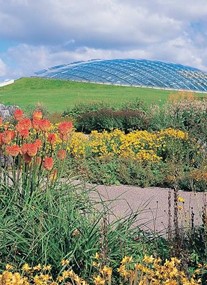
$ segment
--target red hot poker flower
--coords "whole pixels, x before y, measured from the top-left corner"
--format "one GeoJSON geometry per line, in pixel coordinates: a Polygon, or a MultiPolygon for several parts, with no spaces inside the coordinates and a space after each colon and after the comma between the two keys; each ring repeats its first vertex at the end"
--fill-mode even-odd
{"type": "Polygon", "coordinates": [[[14,118],[18,121],[22,119],[24,115],[23,111],[20,109],[16,109],[14,112],[14,118]]]}
{"type": "Polygon", "coordinates": [[[4,125],[3,124],[3,119],[0,115],[0,126],[4,125]]]}
{"type": "Polygon", "coordinates": [[[58,127],[58,130],[60,134],[65,135],[66,135],[72,130],[73,126],[72,122],[61,122],[58,127]]]}
{"type": "Polygon", "coordinates": [[[22,154],[26,154],[27,152],[28,147],[28,143],[24,143],[21,147],[21,150],[22,154]]]}
{"type": "Polygon", "coordinates": [[[62,149],[57,152],[57,156],[60,160],[64,160],[66,157],[66,150],[62,149]]]}
{"type": "Polygon", "coordinates": [[[34,143],[29,143],[31,144],[27,144],[27,154],[31,157],[35,156],[37,154],[38,150],[37,145],[34,143]]]}
{"type": "Polygon", "coordinates": [[[19,146],[17,145],[13,145],[11,146],[7,146],[6,149],[6,154],[9,155],[16,157],[20,152],[21,150],[19,146]]]}
{"type": "Polygon", "coordinates": [[[40,120],[34,119],[36,120],[33,119],[32,123],[33,127],[36,131],[40,130],[40,120]]]}
{"type": "Polygon", "coordinates": [[[26,154],[28,149],[28,144],[24,144],[21,146],[21,150],[22,154],[26,154]]]}
{"type": "Polygon", "coordinates": [[[23,118],[25,119],[21,119],[16,126],[16,130],[19,132],[23,130],[30,130],[32,126],[31,120],[28,118],[23,118]]]}
{"type": "Polygon", "coordinates": [[[40,139],[36,139],[34,143],[37,147],[38,151],[42,146],[42,141],[40,139]]]}
{"type": "Polygon", "coordinates": [[[39,126],[42,131],[46,131],[45,132],[50,130],[51,126],[51,125],[50,121],[46,119],[43,119],[39,121],[39,126]]]}
{"type": "Polygon", "coordinates": [[[56,141],[57,137],[55,133],[50,133],[47,138],[48,142],[52,145],[54,145],[54,144],[56,141]]]}
{"type": "Polygon", "coordinates": [[[43,162],[43,166],[46,170],[51,171],[53,167],[54,161],[53,163],[53,158],[51,157],[45,157],[43,162]]]}
{"type": "Polygon", "coordinates": [[[25,139],[29,137],[29,130],[28,129],[24,129],[19,132],[19,133],[21,137],[25,139]]]}
{"type": "Polygon", "coordinates": [[[43,115],[41,111],[35,110],[33,113],[33,120],[41,120],[43,117],[43,115]]]}
{"type": "Polygon", "coordinates": [[[7,130],[3,132],[2,135],[1,139],[4,144],[8,144],[13,140],[15,136],[15,132],[10,130],[7,130]]]}
{"type": "Polygon", "coordinates": [[[31,143],[27,144],[23,144],[21,148],[21,150],[22,154],[26,155],[26,154],[31,157],[33,157],[37,154],[38,150],[38,148],[36,144],[34,143],[31,143]]]}

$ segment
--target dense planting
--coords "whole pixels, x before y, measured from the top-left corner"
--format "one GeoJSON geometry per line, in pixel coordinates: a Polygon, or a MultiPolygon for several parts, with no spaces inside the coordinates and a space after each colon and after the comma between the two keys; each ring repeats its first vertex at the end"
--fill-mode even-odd
{"type": "MultiPolygon", "coordinates": [[[[96,252],[105,247],[106,237],[108,241],[107,246],[108,255],[116,265],[125,253],[142,256],[144,252],[150,252],[157,247],[148,243],[148,239],[139,229],[132,226],[137,219],[138,213],[134,213],[125,219],[117,220],[110,224],[105,223],[107,207],[100,202],[101,205],[97,207],[97,201],[93,202],[89,197],[89,190],[80,185],[75,185],[65,176],[66,170],[67,151],[70,145],[72,133],[72,122],[62,122],[56,125],[52,125],[49,120],[42,117],[42,113],[38,110],[33,113],[32,118],[25,117],[23,112],[18,109],[14,112],[14,118],[12,123],[1,122],[1,130],[0,134],[1,150],[0,197],[0,256],[1,262],[0,271],[9,263],[17,267],[26,262],[33,266],[37,264],[50,264],[54,269],[52,274],[57,274],[61,269],[60,259],[69,258],[73,270],[81,276],[89,276],[92,269],[92,257],[96,252]],[[140,237],[140,241],[135,240],[140,237]]],[[[26,279],[22,279],[18,274],[12,275],[7,272],[0,276],[2,284],[26,284],[26,279]]],[[[48,284],[45,279],[34,284],[48,284]]],[[[24,272],[28,266],[24,265],[24,272]]]]}
{"type": "Polygon", "coordinates": [[[206,186],[205,172],[206,154],[201,145],[197,143],[194,139],[190,138],[187,132],[170,128],[156,132],[140,131],[134,131],[128,134],[118,130],[107,132],[98,133],[97,131],[92,131],[90,135],[85,135],[81,133],[72,133],[71,140],[67,149],[69,154],[69,167],[72,166],[71,170],[75,168],[87,179],[92,182],[110,184],[116,183],[132,184],[142,186],[154,186],[159,185],[172,187],[176,184],[185,189],[204,191],[206,186]]]}
{"type": "Polygon", "coordinates": [[[122,259],[118,268],[115,268],[102,264],[102,260],[100,255],[96,253],[93,264],[94,266],[94,273],[85,280],[79,276],[71,269],[70,262],[67,258],[61,261],[62,268],[57,277],[54,278],[51,273],[52,269],[51,265],[43,265],[39,264],[33,267],[28,264],[24,264],[19,272],[15,272],[15,267],[9,264],[6,265],[6,269],[0,276],[0,280],[1,284],[20,285],[28,285],[32,284],[41,285],[65,285],[70,284],[85,285],[89,284],[100,285],[123,284],[140,285],[159,285],[163,284],[168,285],[196,285],[201,284],[201,278],[199,278],[200,274],[206,270],[206,264],[195,270],[193,276],[187,276],[185,272],[180,267],[180,260],[173,258],[164,262],[159,258],[155,258],[152,256],[145,256],[139,263],[130,256],[126,256],[122,259]]]}
{"type": "Polygon", "coordinates": [[[204,285],[207,275],[205,262],[207,254],[206,204],[202,210],[202,225],[195,228],[193,215],[188,228],[180,228],[179,217],[184,209],[184,199],[178,196],[178,188],[196,191],[206,191],[207,182],[206,119],[206,101],[199,101],[192,97],[185,97],[172,101],[162,108],[155,106],[148,109],[138,102],[118,110],[114,107],[108,112],[102,104],[94,106],[77,107],[68,113],[69,117],[62,118],[58,113],[45,118],[39,109],[32,112],[31,116],[26,117],[21,109],[15,110],[14,117],[8,122],[0,120],[0,259],[0,284],[28,285],[33,284],[45,285],[74,284],[93,284],[97,285],[126,284],[157,284],[200,284],[200,279],[204,285]],[[162,237],[157,234],[143,232],[137,225],[139,212],[129,214],[126,218],[108,223],[108,207],[103,201],[99,202],[90,198],[90,190],[81,183],[77,185],[70,179],[74,177],[96,183],[113,184],[123,183],[143,186],[152,185],[170,186],[174,188],[173,230],[168,226],[168,237],[162,237]],[[99,123],[97,130],[84,129],[88,134],[76,132],[70,119],[81,129],[81,124],[86,124],[87,113],[94,118],[94,124],[99,123]],[[105,127],[100,124],[105,120],[105,127]],[[100,111],[102,116],[97,116],[100,111]]]}

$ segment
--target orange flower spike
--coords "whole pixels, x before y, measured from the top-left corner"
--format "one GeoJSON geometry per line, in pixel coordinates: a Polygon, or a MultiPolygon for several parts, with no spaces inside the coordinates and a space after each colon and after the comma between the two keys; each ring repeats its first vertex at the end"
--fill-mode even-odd
{"type": "Polygon", "coordinates": [[[12,140],[13,138],[14,140],[15,134],[14,132],[9,130],[5,130],[2,134],[2,138],[1,139],[4,144],[9,144],[12,140]]]}
{"type": "Polygon", "coordinates": [[[37,147],[38,151],[42,146],[42,141],[40,139],[36,139],[34,143],[37,147]]]}
{"type": "Polygon", "coordinates": [[[15,157],[19,154],[21,150],[19,146],[17,145],[13,145],[11,146],[7,146],[6,149],[6,153],[7,155],[11,155],[11,156],[15,157]]]}
{"type": "Polygon", "coordinates": [[[0,126],[4,125],[3,124],[3,119],[0,115],[0,126]]]}
{"type": "Polygon", "coordinates": [[[37,145],[34,143],[30,143],[32,144],[28,144],[27,147],[27,154],[31,157],[33,157],[37,154],[38,150],[37,145]]]}
{"type": "Polygon", "coordinates": [[[57,153],[57,157],[61,160],[64,160],[66,157],[66,153],[67,155],[66,150],[61,149],[61,151],[60,149],[57,153]]]}
{"type": "Polygon", "coordinates": [[[52,133],[48,134],[48,135],[47,139],[50,144],[53,145],[54,145],[55,141],[56,143],[57,137],[55,133],[52,133]]]}
{"type": "Polygon", "coordinates": [[[53,167],[54,163],[53,158],[51,157],[45,157],[44,161],[43,162],[43,166],[46,170],[51,171],[53,167]]]}
{"type": "Polygon", "coordinates": [[[21,146],[21,150],[22,154],[26,154],[28,149],[28,144],[24,144],[21,146]]]}
{"type": "Polygon", "coordinates": [[[32,123],[33,127],[36,131],[40,130],[40,120],[34,119],[33,119],[32,123]]]}
{"type": "Polygon", "coordinates": [[[14,112],[14,118],[18,121],[22,119],[23,119],[24,115],[23,111],[20,109],[16,109],[14,112]]]}
{"type": "Polygon", "coordinates": [[[60,134],[64,135],[69,134],[70,131],[72,130],[73,126],[72,122],[61,122],[58,127],[58,130],[60,134]]]}
{"type": "Polygon", "coordinates": [[[31,120],[28,118],[23,118],[25,119],[21,119],[16,126],[16,130],[19,132],[23,130],[27,130],[31,129],[32,125],[31,120]]]}
{"type": "Polygon", "coordinates": [[[33,113],[33,120],[41,120],[43,117],[43,115],[41,111],[35,110],[33,113]]]}
{"type": "Polygon", "coordinates": [[[29,130],[28,129],[24,129],[19,132],[19,133],[22,138],[25,139],[29,137],[29,130]]]}
{"type": "Polygon", "coordinates": [[[39,122],[39,126],[42,131],[46,131],[45,132],[50,130],[51,126],[51,124],[49,120],[45,119],[41,119],[39,122]]]}

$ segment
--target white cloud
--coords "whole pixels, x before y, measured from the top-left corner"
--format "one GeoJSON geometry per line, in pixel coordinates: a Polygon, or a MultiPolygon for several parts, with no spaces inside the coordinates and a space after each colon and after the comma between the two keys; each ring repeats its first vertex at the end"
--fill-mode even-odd
{"type": "Polygon", "coordinates": [[[85,60],[93,58],[145,58],[176,62],[201,68],[207,70],[207,53],[206,49],[207,41],[207,0],[201,0],[130,0],[62,0],[0,0],[0,39],[17,42],[17,45],[0,54],[0,56],[10,69],[6,71],[16,77],[31,74],[35,71],[53,65],[79,60],[85,60]]]}

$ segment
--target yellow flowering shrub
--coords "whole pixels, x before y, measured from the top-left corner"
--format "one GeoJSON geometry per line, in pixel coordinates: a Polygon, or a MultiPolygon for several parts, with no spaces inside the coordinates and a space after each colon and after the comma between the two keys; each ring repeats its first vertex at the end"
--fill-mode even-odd
{"type": "Polygon", "coordinates": [[[78,158],[93,157],[125,157],[135,159],[139,161],[147,161],[156,162],[162,159],[158,154],[158,150],[165,147],[167,143],[167,138],[177,139],[181,141],[186,141],[188,138],[188,134],[182,131],[178,130],[170,129],[166,129],[159,132],[154,133],[146,131],[134,131],[128,134],[126,134],[119,130],[115,130],[109,133],[105,131],[99,134],[97,131],[92,131],[90,135],[85,135],[81,133],[73,133],[68,147],[68,150],[72,157],[78,158]]]}

